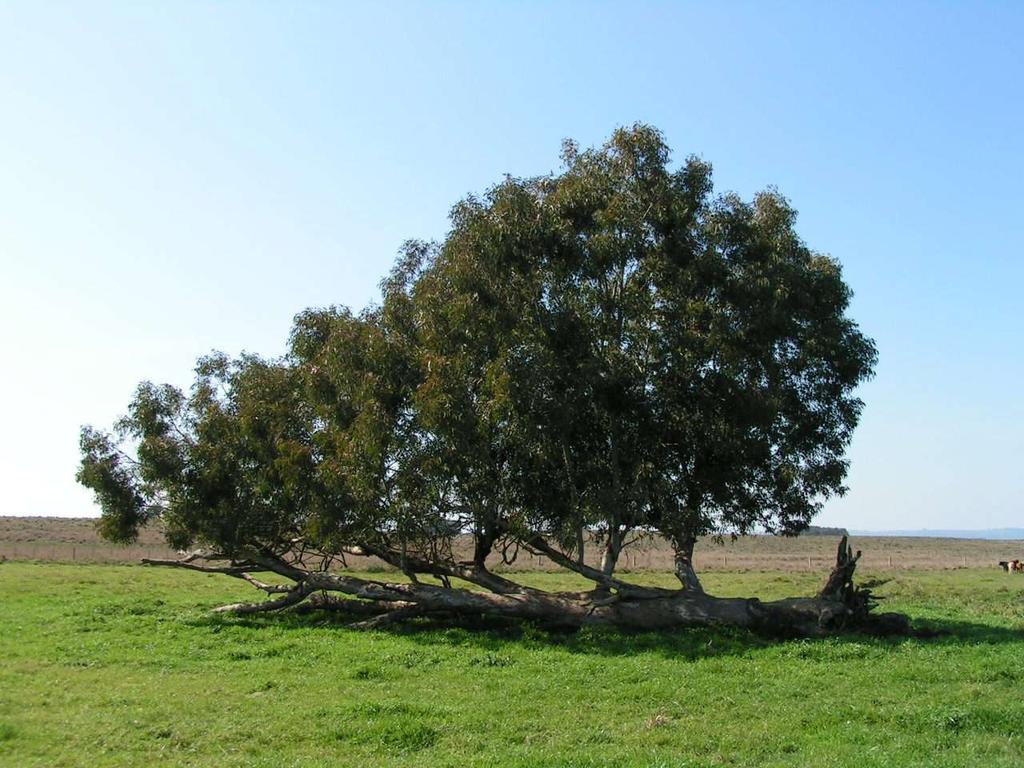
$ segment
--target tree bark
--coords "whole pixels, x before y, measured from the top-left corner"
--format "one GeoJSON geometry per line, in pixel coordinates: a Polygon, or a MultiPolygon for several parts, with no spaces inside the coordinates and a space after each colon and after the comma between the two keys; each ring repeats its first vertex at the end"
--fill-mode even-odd
{"type": "MultiPolygon", "coordinates": [[[[291,586],[267,584],[250,576],[245,579],[264,592],[284,596],[259,603],[242,603],[222,607],[217,611],[247,614],[279,610],[301,605],[310,597],[316,605],[362,615],[362,620],[351,626],[363,629],[382,627],[398,621],[423,616],[474,617],[489,616],[532,621],[551,627],[574,629],[592,625],[612,625],[631,629],[658,630],[705,626],[734,626],[780,636],[817,636],[855,627],[887,634],[906,633],[910,627],[907,617],[897,614],[869,614],[874,604],[869,590],[854,587],[853,575],[860,552],[854,555],[844,536],[839,545],[836,564],[819,595],[764,602],[754,598],[724,598],[712,596],[684,582],[684,589],[670,590],[629,584],[582,565],[536,536],[529,546],[595,582],[594,590],[579,592],[548,592],[522,586],[502,577],[473,569],[474,582],[482,591],[421,583],[389,583],[322,571],[303,571],[277,556],[252,552],[244,562],[204,567],[194,556],[178,561],[147,561],[154,565],[166,565],[238,576],[266,569],[294,582],[291,586]],[[341,593],[346,599],[333,598],[327,593],[341,593]]],[[[423,563],[425,573],[458,575],[459,566],[423,563]]],[[[682,548],[685,569],[681,581],[692,573],[692,548],[682,548]]],[[[212,560],[227,559],[220,556],[207,557],[212,560]]]]}
{"type": "Polygon", "coordinates": [[[611,577],[615,570],[622,548],[622,535],[617,524],[613,524],[609,529],[602,556],[600,570],[607,577],[611,577]]]}
{"type": "MultiPolygon", "coordinates": [[[[623,597],[598,590],[579,593],[536,593],[528,595],[499,595],[418,584],[368,584],[360,580],[326,574],[312,579],[318,589],[340,592],[365,599],[417,605],[422,613],[443,613],[455,615],[488,615],[536,622],[549,627],[574,629],[594,625],[611,625],[632,629],[655,630],[718,625],[734,626],[781,635],[809,636],[820,635],[845,627],[849,613],[842,603],[820,598],[796,598],[767,602],[752,598],[720,598],[684,590],[661,597],[623,597]]],[[[407,606],[396,610],[407,612],[407,606]]]]}
{"type": "Polygon", "coordinates": [[[674,564],[675,574],[685,590],[695,593],[700,593],[704,591],[693,565],[693,553],[696,542],[696,536],[685,533],[672,539],[674,551],[674,564]]]}

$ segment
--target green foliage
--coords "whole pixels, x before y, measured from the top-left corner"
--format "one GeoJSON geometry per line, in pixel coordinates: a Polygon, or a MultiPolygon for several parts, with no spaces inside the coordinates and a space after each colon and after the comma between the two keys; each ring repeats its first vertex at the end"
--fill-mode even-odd
{"type": "Polygon", "coordinates": [[[113,437],[85,427],[82,434],[83,461],[77,478],[95,491],[103,511],[99,531],[110,540],[128,542],[135,539],[139,525],[159,515],[172,545],[180,548],[196,542],[211,543],[229,553],[254,542],[272,546],[296,531],[305,512],[312,470],[311,433],[293,368],[246,356],[234,362],[219,354],[199,360],[196,381],[189,397],[174,387],[141,383],[127,415],[117,423],[113,437]],[[134,447],[134,458],[124,446],[134,447]]]}
{"type": "MultiPolygon", "coordinates": [[[[1024,606],[1021,582],[994,569],[899,573],[879,590],[888,607],[922,617],[922,625],[950,633],[927,639],[888,640],[856,636],[774,642],[737,630],[689,630],[668,634],[589,629],[571,636],[526,628],[487,631],[415,626],[389,632],[356,632],[321,614],[250,618],[210,618],[205,608],[249,596],[249,585],[210,575],[126,566],[5,563],[0,569],[0,765],[22,768],[118,767],[139,765],[244,767],[397,766],[858,766],[1017,767],[1024,730],[1024,665],[1024,606]]],[[[806,591],[819,583],[815,574],[711,573],[704,580],[716,594],[773,598],[806,591]]],[[[578,578],[547,573],[527,576],[534,586],[571,590],[582,585],[578,578]]],[[[667,586],[670,574],[650,574],[644,580],[667,586]]]]}
{"type": "Polygon", "coordinates": [[[826,498],[844,491],[845,451],[863,406],[853,390],[872,373],[876,350],[846,315],[850,295],[836,261],[807,249],[794,230],[795,210],[772,189],[746,202],[733,195],[712,196],[711,166],[693,156],[673,170],[662,135],[646,125],[616,131],[605,146],[584,151],[567,142],[560,173],[533,179],[511,178],[453,207],[449,236],[439,244],[408,242],[382,288],[382,302],[358,315],[337,308],[302,312],[295,320],[289,352],[281,361],[213,356],[200,361],[192,393],[144,384],[113,437],[86,428],[80,481],[97,492],[107,538],[129,540],[142,522],[159,514],[176,546],[198,542],[230,554],[248,546],[280,553],[297,539],[330,554],[357,545],[447,562],[454,534],[472,533],[479,563],[499,543],[523,543],[540,533],[570,551],[584,526],[604,538],[612,565],[630,530],[657,530],[679,542],[707,532],[800,531],[826,498]]]}

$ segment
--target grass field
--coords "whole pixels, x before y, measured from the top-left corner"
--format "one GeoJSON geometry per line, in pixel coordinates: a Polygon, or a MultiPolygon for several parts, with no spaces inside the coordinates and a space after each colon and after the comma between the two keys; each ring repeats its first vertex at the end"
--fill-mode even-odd
{"type": "MultiPolygon", "coordinates": [[[[359,633],[320,615],[213,619],[205,609],[231,599],[251,597],[251,588],[223,577],[130,566],[9,563],[0,564],[0,765],[12,766],[441,766],[1020,766],[1024,755],[1024,579],[991,570],[899,572],[881,589],[888,609],[910,612],[918,625],[945,631],[939,637],[892,640],[859,637],[773,642],[741,632],[704,630],[665,635],[594,631],[555,636],[536,629],[476,631],[419,627],[359,633]]],[[[705,578],[710,592],[774,597],[814,591],[822,574],[716,573],[705,578]]],[[[540,572],[528,578],[547,587],[573,585],[570,578],[540,572]]],[[[669,583],[667,575],[644,574],[638,580],[669,583]]]]}

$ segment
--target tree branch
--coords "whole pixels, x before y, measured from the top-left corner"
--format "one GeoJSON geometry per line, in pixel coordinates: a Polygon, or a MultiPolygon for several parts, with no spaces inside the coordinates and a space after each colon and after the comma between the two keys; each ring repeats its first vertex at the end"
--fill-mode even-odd
{"type": "Polygon", "coordinates": [[[183,559],[163,559],[143,558],[140,563],[148,565],[180,568],[208,573],[216,573],[237,576],[260,569],[257,565],[249,563],[243,563],[227,566],[215,566],[203,565],[193,562],[197,559],[194,555],[183,559]]]}
{"type": "Polygon", "coordinates": [[[290,592],[294,586],[268,584],[256,579],[247,572],[238,574],[231,574],[248,582],[257,588],[264,591],[269,594],[285,594],[290,592]]]}
{"type": "Polygon", "coordinates": [[[577,573],[607,589],[613,589],[625,597],[658,597],[673,594],[674,591],[653,587],[643,587],[624,582],[606,574],[602,571],[589,566],[570,557],[552,546],[540,534],[535,534],[523,542],[524,547],[535,554],[541,554],[548,557],[557,564],[577,573]]]}
{"type": "Polygon", "coordinates": [[[300,603],[316,589],[305,583],[300,583],[287,590],[288,594],[284,598],[274,599],[259,603],[238,603],[221,606],[215,609],[213,613],[231,613],[243,615],[266,612],[277,611],[300,603]]]}
{"type": "Polygon", "coordinates": [[[375,556],[393,566],[402,569],[403,559],[405,569],[442,578],[457,578],[484,588],[497,594],[510,594],[529,593],[539,591],[493,573],[487,569],[474,563],[467,564],[459,563],[438,563],[422,559],[408,553],[403,556],[399,553],[386,549],[364,544],[354,549],[353,553],[375,556]]]}
{"type": "Polygon", "coordinates": [[[252,549],[246,549],[243,553],[248,560],[260,566],[264,569],[297,582],[302,582],[310,575],[310,571],[297,567],[271,552],[252,549]]]}
{"type": "Polygon", "coordinates": [[[418,605],[413,604],[396,608],[368,619],[352,623],[348,625],[351,629],[369,630],[382,628],[407,619],[421,616],[427,613],[426,609],[418,605]]]}

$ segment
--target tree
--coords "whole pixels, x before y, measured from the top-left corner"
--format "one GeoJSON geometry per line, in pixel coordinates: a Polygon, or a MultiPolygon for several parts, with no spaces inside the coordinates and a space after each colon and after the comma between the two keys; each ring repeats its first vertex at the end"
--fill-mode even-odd
{"type": "Polygon", "coordinates": [[[450,232],[442,243],[408,242],[382,288],[381,302],[357,315],[343,309],[309,310],[296,317],[288,354],[279,360],[215,355],[200,361],[191,393],[144,383],[113,434],[83,429],[80,481],[94,490],[103,511],[99,528],[108,539],[128,542],[147,521],[160,518],[173,546],[198,550],[169,564],[236,575],[281,598],[225,608],[240,612],[278,610],[333,591],[361,600],[316,599],[343,610],[381,612],[374,624],[416,614],[498,614],[572,626],[595,621],[649,627],[719,622],[814,633],[867,617],[869,594],[851,584],[856,558],[843,541],[829,585],[818,598],[765,603],[705,596],[691,559],[697,536],[763,530],[793,535],[806,527],[827,497],[844,492],[845,452],[863,405],[853,392],[872,372],[876,350],[846,315],[850,294],[835,260],[810,250],[794,232],[795,210],[773,189],[746,203],[734,195],[713,196],[710,165],[692,157],[673,171],[662,135],[646,125],[616,131],[603,147],[584,151],[566,142],[561,173],[535,179],[509,178],[452,209],[450,232]],[[675,548],[679,591],[639,587],[616,576],[618,559],[637,534],[662,534],[675,548]],[[521,585],[488,567],[497,555],[509,559],[525,549],[593,581],[590,593],[548,593],[521,585]],[[375,555],[407,575],[402,584],[358,579],[333,567],[351,554],[375,555]],[[587,538],[600,547],[600,562],[588,564],[583,552],[587,538]],[[291,584],[264,584],[252,574],[272,572],[291,584]],[[468,538],[473,552],[459,554],[459,542],[468,538]]]}

